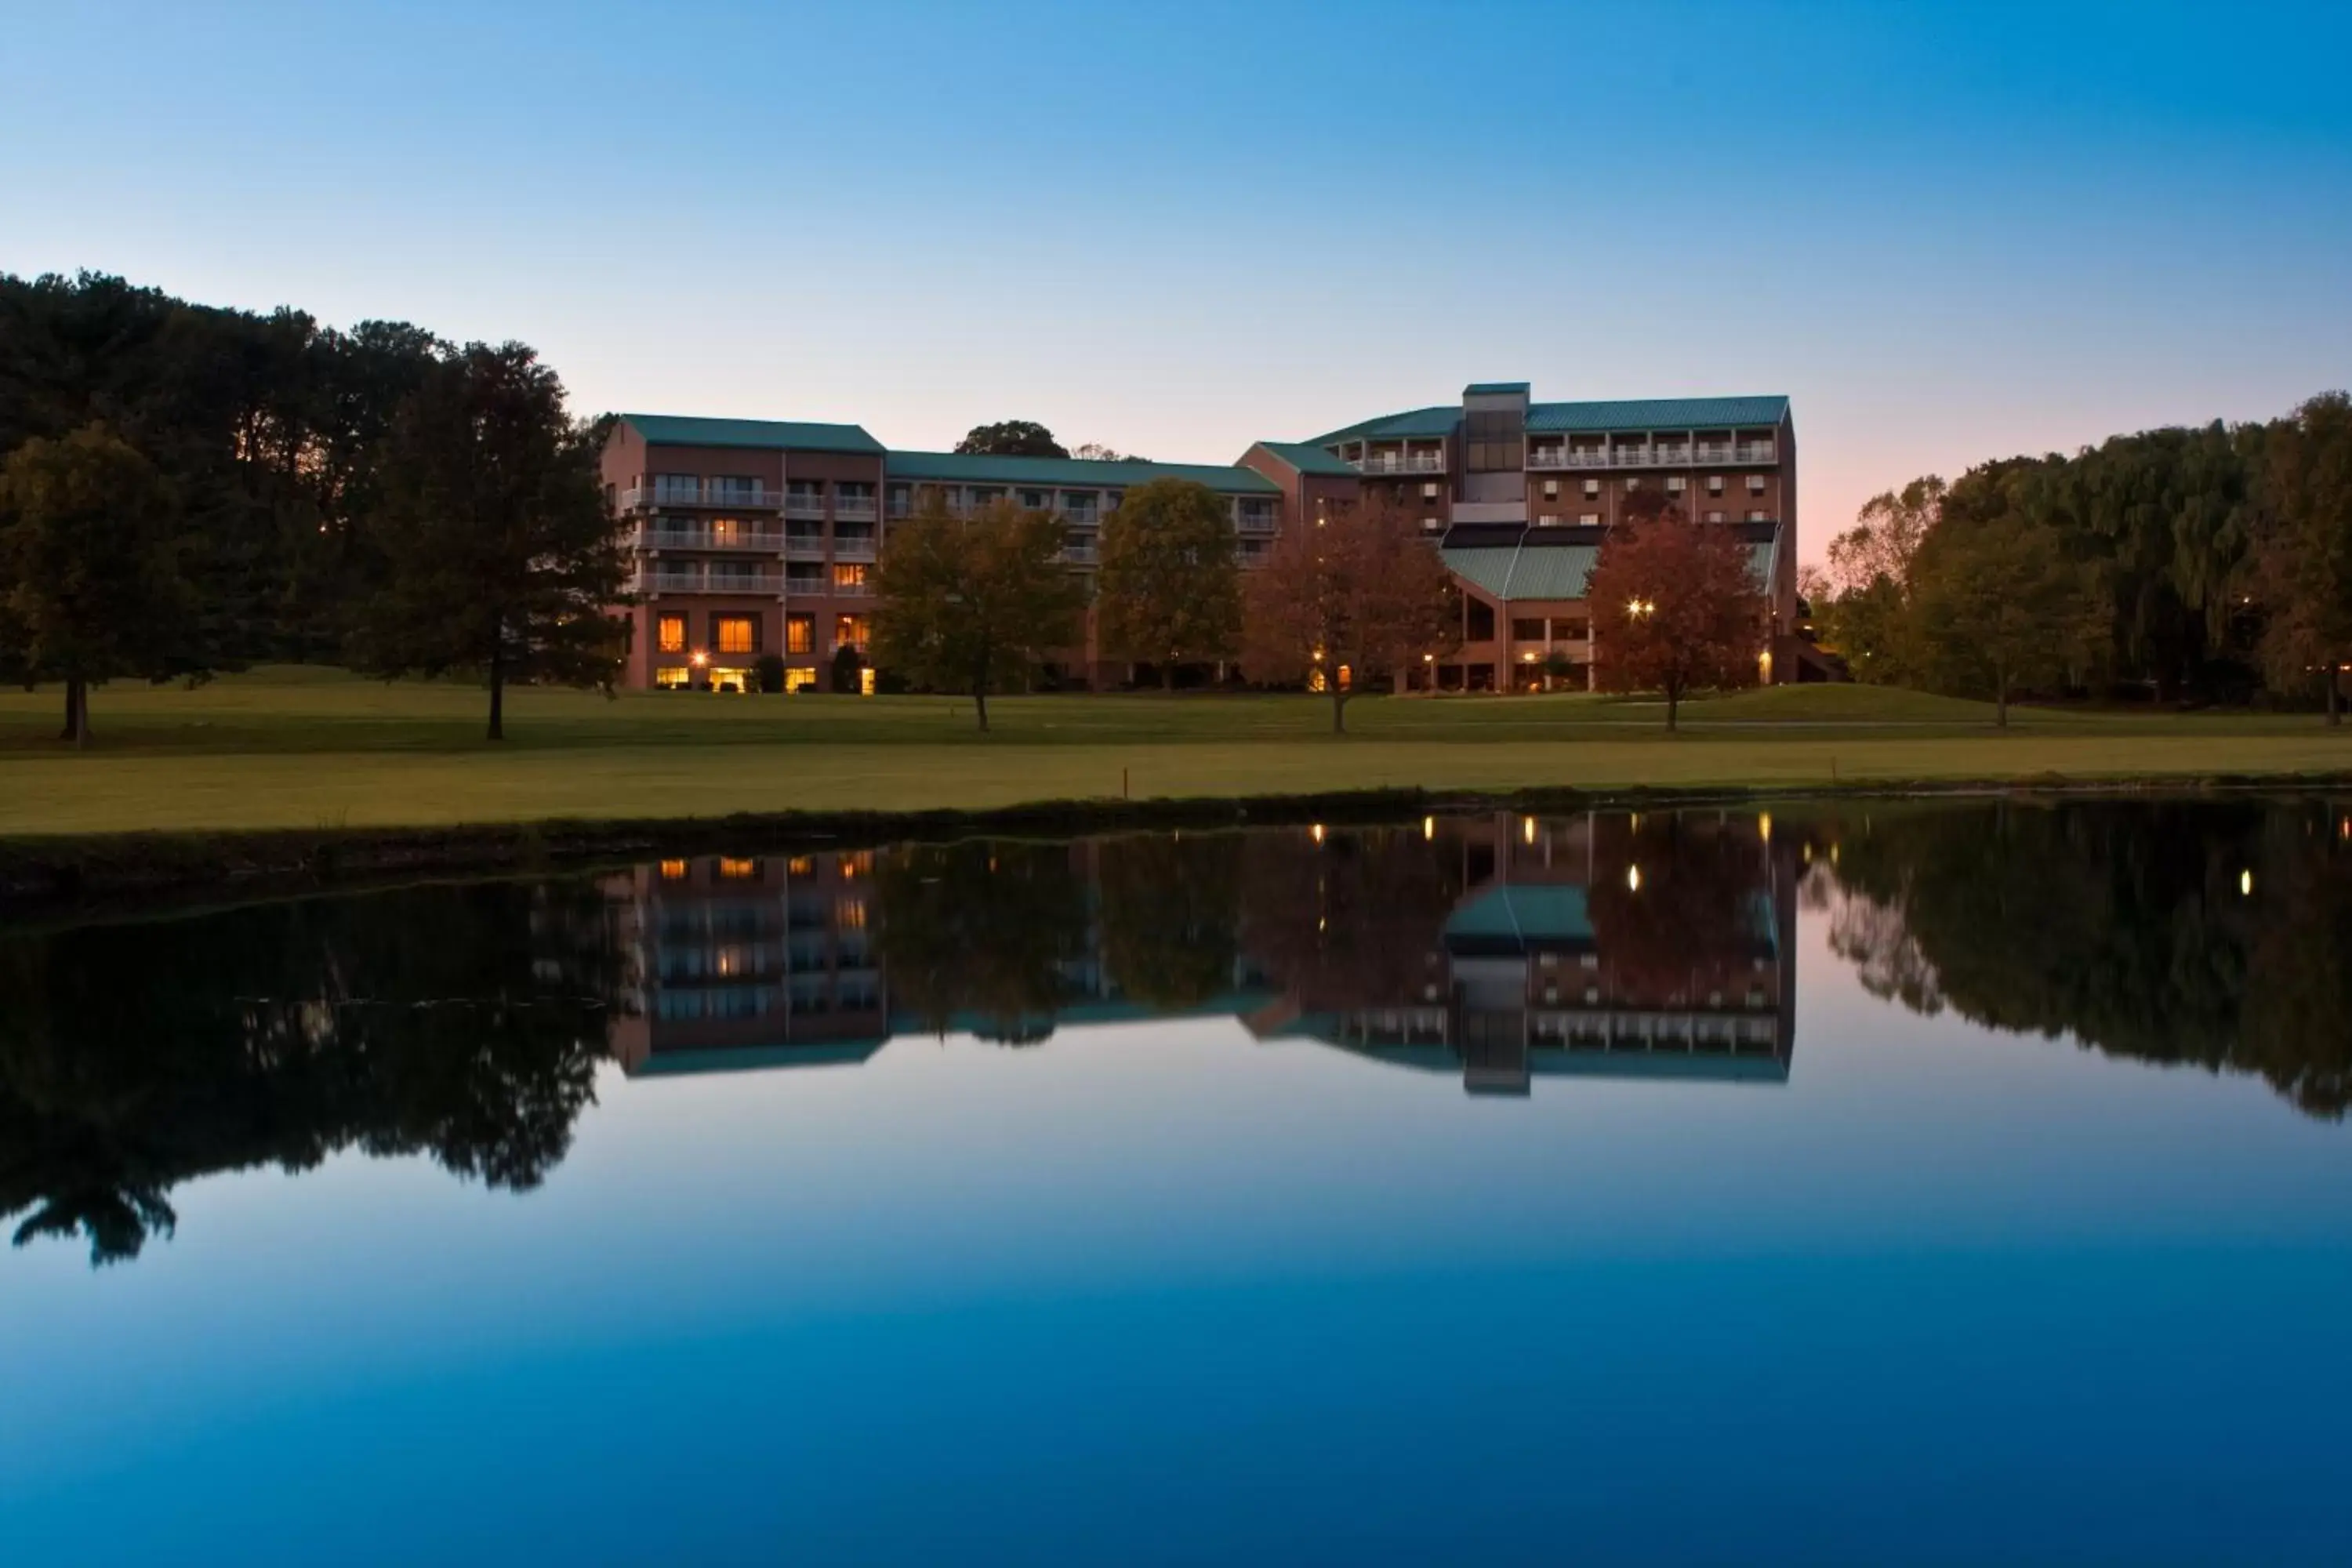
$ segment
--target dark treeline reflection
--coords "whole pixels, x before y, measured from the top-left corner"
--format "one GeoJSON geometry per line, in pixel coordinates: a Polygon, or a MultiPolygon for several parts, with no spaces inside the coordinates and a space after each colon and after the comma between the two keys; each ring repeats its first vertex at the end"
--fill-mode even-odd
{"type": "Polygon", "coordinates": [[[2326,802],[2166,805],[2086,803],[1880,809],[1824,824],[1814,883],[1831,910],[1832,949],[1854,962],[1866,988],[1926,1014],[1947,1009],[1991,1027],[2055,1036],[2064,1032],[2109,1055],[2257,1074],[2307,1113],[2339,1120],[2352,1102],[2352,807],[2326,802]]]}
{"type": "Polygon", "coordinates": [[[302,1170],[349,1146],[377,1155],[426,1152],[453,1173],[506,1189],[533,1187],[562,1160],[607,1045],[608,1007],[622,978],[604,899],[592,884],[457,886],[250,908],[189,920],[0,935],[0,1216],[24,1215],[15,1239],[81,1233],[98,1263],[136,1257],[149,1237],[173,1231],[172,1187],[199,1174],[259,1165],[302,1170]]]}
{"type": "Polygon", "coordinates": [[[633,1077],[857,1063],[900,1037],[964,1033],[1007,1045],[1035,1045],[1066,1026],[1183,1016],[1224,1018],[1254,1038],[1312,1041],[1489,1093],[1525,1094],[1544,1075],[1614,1073],[1780,1083],[1789,1073],[1797,847],[1756,814],[1540,819],[1505,815],[1434,818],[1388,827],[1150,835],[1055,842],[1007,840],[660,861],[603,880],[436,888],[257,907],[186,919],[0,934],[0,1208],[26,1239],[80,1234],[99,1262],[128,1258],[174,1226],[172,1189],[204,1173],[264,1165],[300,1171],[341,1150],[430,1156],[457,1175],[514,1190],[533,1187],[562,1160],[606,1057],[633,1077]]]}

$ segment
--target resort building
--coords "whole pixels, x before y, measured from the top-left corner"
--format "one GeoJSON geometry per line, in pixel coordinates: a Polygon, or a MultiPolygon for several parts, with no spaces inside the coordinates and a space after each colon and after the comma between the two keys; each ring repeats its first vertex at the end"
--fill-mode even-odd
{"type": "MultiPolygon", "coordinates": [[[[1257,442],[1230,466],[998,457],[891,450],[856,425],[624,415],[603,455],[607,494],[630,533],[635,632],[626,685],[751,689],[762,656],[782,657],[788,689],[824,683],[838,650],[868,646],[873,605],[870,574],[891,522],[912,514],[929,491],[960,512],[1005,500],[1059,518],[1072,570],[1092,570],[1102,522],[1132,487],[1166,476],[1200,481],[1227,500],[1244,564],[1257,562],[1284,529],[1367,495],[1412,510],[1462,590],[1462,647],[1401,678],[1407,688],[1504,691],[1590,682],[1595,656],[1585,585],[1601,542],[1637,491],[1654,488],[1694,521],[1736,529],[1747,545],[1773,620],[1758,651],[1762,679],[1797,679],[1795,435],[1788,399],[1775,396],[1584,403],[1532,403],[1527,383],[1474,384],[1458,402],[1370,418],[1304,442],[1257,442]]],[[[1104,658],[1089,645],[1071,651],[1064,672],[1074,683],[1115,687],[1136,672],[1104,658]]]]}

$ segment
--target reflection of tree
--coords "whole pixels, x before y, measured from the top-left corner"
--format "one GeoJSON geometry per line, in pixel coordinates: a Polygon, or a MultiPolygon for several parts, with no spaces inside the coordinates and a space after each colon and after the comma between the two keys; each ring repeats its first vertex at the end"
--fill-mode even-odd
{"type": "Polygon", "coordinates": [[[946,1034],[961,1016],[977,1017],[976,1034],[1008,1043],[1034,1043],[1051,1035],[1055,1013],[1072,993],[1071,968],[1088,956],[1086,887],[1073,865],[1071,846],[970,840],[947,846],[913,846],[889,856],[877,871],[879,917],[878,947],[886,965],[894,1005],[913,1013],[931,1032],[946,1034]]]}
{"type": "Polygon", "coordinates": [[[1232,988],[1236,947],[1243,837],[1228,833],[1140,835],[1102,841],[1098,852],[1103,953],[1106,967],[1125,997],[1143,1005],[1170,1008],[1193,1007],[1232,988]]]}
{"type": "Polygon", "coordinates": [[[148,1236],[173,1229],[170,1188],[198,1174],[264,1164],[305,1170],[348,1145],[379,1155],[429,1152],[449,1171],[506,1189],[532,1187],[562,1158],[603,1050],[618,967],[601,899],[590,887],[496,884],[259,907],[163,925],[94,927],[0,940],[0,1216],[29,1212],[16,1238],[81,1233],[100,1263],[137,1256],[148,1236]]]}
{"type": "Polygon", "coordinates": [[[1978,1024],[2054,1036],[2064,1031],[2109,1054],[2258,1073],[2313,1115],[2342,1116],[2352,1095],[2352,1050],[2344,1021],[2352,1012],[2343,958],[2352,942],[2352,861],[2325,813],[2305,805],[2072,804],[1927,810],[1883,809],[1838,824],[1835,879],[1843,900],[1830,929],[1833,949],[1857,963],[1865,986],[1926,1013],[1946,1005],[1978,1024]]]}
{"type": "Polygon", "coordinates": [[[1760,901],[1768,886],[1763,844],[1752,818],[1724,819],[1708,814],[1668,813],[1601,819],[1594,824],[1593,879],[1587,900],[1595,942],[1622,991],[1665,1005],[1683,1005],[1712,990],[1722,990],[1769,943],[1769,912],[1760,901]]]}
{"type": "Polygon", "coordinates": [[[1244,948],[1266,973],[1310,1007],[1363,1008],[1409,1005],[1421,1000],[1425,984],[1444,974],[1433,972],[1444,921],[1466,885],[1456,847],[1432,848],[1415,830],[1381,828],[1330,831],[1321,843],[1297,829],[1251,835],[1245,839],[1242,931],[1244,948]]]}

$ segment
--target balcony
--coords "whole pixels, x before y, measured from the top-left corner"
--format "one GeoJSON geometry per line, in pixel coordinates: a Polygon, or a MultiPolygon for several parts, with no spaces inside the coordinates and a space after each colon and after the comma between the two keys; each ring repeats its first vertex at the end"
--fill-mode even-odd
{"type": "Polygon", "coordinates": [[[775,510],[783,501],[778,492],[758,486],[743,487],[719,480],[667,479],[647,486],[630,487],[622,493],[623,511],[637,511],[664,507],[700,507],[748,510],[775,510]]]}
{"type": "Polygon", "coordinates": [[[1402,453],[1370,453],[1354,462],[1353,466],[1360,472],[1368,474],[1440,473],[1445,472],[1445,458],[1441,450],[1402,453]]]}
{"type": "Polygon", "coordinates": [[[1100,513],[1095,506],[1073,506],[1064,508],[1060,515],[1067,526],[1087,528],[1097,527],[1100,513]]]}
{"type": "Polygon", "coordinates": [[[824,515],[824,497],[821,492],[792,491],[787,494],[782,504],[783,514],[790,518],[809,519],[822,519],[824,515]]]}
{"type": "Polygon", "coordinates": [[[1066,544],[1060,552],[1061,559],[1064,563],[1076,565],[1093,565],[1097,563],[1099,556],[1098,547],[1091,544],[1066,544]]]}
{"type": "Polygon", "coordinates": [[[1769,463],[1777,461],[1776,443],[1768,441],[1744,444],[1736,447],[1734,460],[1744,463],[1769,463]]]}
{"type": "Polygon", "coordinates": [[[1262,536],[1274,534],[1279,530],[1279,517],[1274,514],[1254,514],[1244,511],[1238,516],[1236,522],[1237,531],[1244,535],[1262,536]]]}
{"type": "Polygon", "coordinates": [[[875,540],[869,535],[860,536],[845,536],[836,534],[834,550],[834,558],[837,561],[854,563],[871,563],[877,559],[877,547],[875,540]]]}
{"type": "Polygon", "coordinates": [[[1775,442],[1737,444],[1674,442],[1651,445],[1621,445],[1608,449],[1530,447],[1526,463],[1530,471],[1613,468],[1740,463],[1771,463],[1777,460],[1775,442]]]}
{"type": "Polygon", "coordinates": [[[864,583],[847,584],[835,582],[828,584],[821,584],[816,592],[836,598],[867,598],[872,596],[872,584],[864,583]]]}
{"type": "Polygon", "coordinates": [[[835,497],[835,516],[837,521],[871,522],[877,520],[878,510],[872,497],[860,498],[843,495],[835,497]]]}
{"type": "Polygon", "coordinates": [[[825,552],[825,541],[822,531],[809,532],[796,531],[786,533],[784,543],[784,551],[788,560],[803,561],[822,561],[825,552]]]}
{"type": "Polygon", "coordinates": [[[646,528],[637,536],[637,548],[645,550],[744,551],[772,552],[783,547],[785,536],[772,531],[744,531],[734,532],[715,532],[709,530],[646,528]]]}

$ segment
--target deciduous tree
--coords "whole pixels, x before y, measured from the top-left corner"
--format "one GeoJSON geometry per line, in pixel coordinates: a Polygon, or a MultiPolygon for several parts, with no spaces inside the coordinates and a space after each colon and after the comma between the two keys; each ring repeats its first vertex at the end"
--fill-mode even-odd
{"type": "Polygon", "coordinates": [[[1156,664],[1163,689],[1171,688],[1177,663],[1229,659],[1235,651],[1241,626],[1241,584],[1233,524],[1226,500],[1195,481],[1163,477],[1130,489],[1103,523],[1097,592],[1097,633],[1102,648],[1113,658],[1156,664]]]}
{"type": "Polygon", "coordinates": [[[1065,458],[1071,455],[1043,425],[1029,420],[1009,420],[973,427],[953,448],[958,454],[1065,458]]]}
{"type": "Polygon", "coordinates": [[[1412,517],[1391,501],[1367,497],[1286,528],[1244,583],[1244,668],[1252,679],[1271,683],[1305,682],[1330,697],[1333,733],[1344,733],[1344,703],[1352,693],[1426,657],[1442,657],[1460,645],[1458,607],[1450,575],[1412,517]]]}
{"type": "Polygon", "coordinates": [[[2269,435],[2263,479],[2263,515],[2258,528],[2252,576],[2266,620],[2260,650],[2271,681],[2282,689],[2307,689],[2315,675],[2324,688],[2327,723],[2341,724],[2343,670],[2352,664],[2352,397],[2335,392],[2309,400],[2269,435]]]}
{"type": "Polygon", "coordinates": [[[57,441],[35,437],[16,448],[0,468],[0,645],[20,679],[60,680],[65,689],[64,740],[88,744],[89,687],[120,678],[168,679],[205,674],[215,666],[206,652],[200,600],[186,569],[184,520],[165,481],[143,456],[107,427],[93,423],[57,441]]]}
{"type": "Polygon", "coordinates": [[[1748,684],[1756,679],[1768,625],[1766,601],[1750,565],[1748,546],[1726,524],[1693,524],[1667,505],[1643,520],[1623,521],[1604,538],[1589,584],[1597,675],[1604,690],[1660,692],[1665,699],[1667,730],[1677,728],[1679,702],[1693,690],[1748,684]]]}
{"type": "Polygon", "coordinates": [[[477,670],[487,678],[489,689],[488,739],[503,740],[503,701],[507,683],[521,679],[612,689],[626,646],[627,622],[607,612],[625,596],[625,555],[604,498],[592,432],[567,416],[562,383],[524,344],[472,345],[439,359],[402,407],[390,436],[382,474],[383,494],[367,532],[381,563],[382,585],[359,610],[353,640],[359,668],[388,678],[477,670]]]}
{"type": "Polygon", "coordinates": [[[1951,691],[1992,696],[1999,727],[2007,727],[2011,695],[2021,685],[2057,680],[2084,665],[2104,638],[2103,613],[2085,568],[2067,556],[2058,533],[2011,513],[1985,522],[1945,526],[1924,546],[1914,568],[1913,601],[1923,670],[1933,684],[1951,691]]]}
{"type": "Polygon", "coordinates": [[[987,698],[1000,681],[1077,640],[1086,589],[1060,560],[1064,530],[1053,518],[998,500],[967,520],[951,515],[933,495],[915,516],[893,525],[873,576],[879,599],[874,627],[874,662],[919,685],[973,696],[979,729],[988,730],[987,698]]]}

